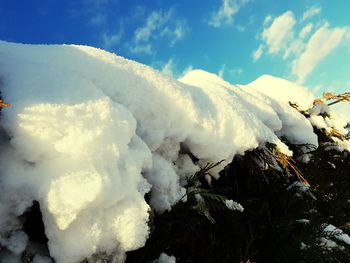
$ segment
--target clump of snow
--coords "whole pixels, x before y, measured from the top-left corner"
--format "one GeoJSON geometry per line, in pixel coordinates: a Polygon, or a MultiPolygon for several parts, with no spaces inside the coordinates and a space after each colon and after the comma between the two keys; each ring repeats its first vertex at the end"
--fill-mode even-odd
{"type": "Polygon", "coordinates": [[[152,169],[148,172],[146,176],[152,186],[151,201],[150,199],[151,204],[158,212],[162,212],[166,210],[170,210],[171,206],[178,202],[184,195],[186,191],[185,188],[180,186],[179,177],[175,171],[174,165],[165,160],[164,158],[157,154],[153,154],[153,165],[152,169]]]}
{"type": "Polygon", "coordinates": [[[243,212],[244,210],[243,206],[235,201],[226,199],[225,202],[226,207],[231,210],[238,210],[239,212],[243,212]]]}
{"type": "Polygon", "coordinates": [[[318,129],[323,130],[326,134],[328,136],[335,142],[335,147],[328,147],[326,144],[326,150],[331,149],[339,151],[346,151],[350,152],[350,140],[345,138],[349,136],[348,123],[348,116],[344,117],[343,115],[333,111],[328,105],[323,102],[315,104],[309,111],[310,116],[308,118],[311,124],[318,129]],[[339,136],[342,138],[340,140],[339,136]]]}
{"type": "MultiPolygon", "coordinates": [[[[296,192],[296,195],[301,196],[309,191],[310,187],[311,186],[299,181],[295,181],[287,187],[287,190],[290,191],[292,190],[296,192]]],[[[313,197],[314,197],[310,192],[309,194],[313,197]]]]}
{"type": "Polygon", "coordinates": [[[23,263],[21,259],[21,255],[18,255],[14,254],[7,250],[0,250],[0,262],[3,263],[23,263]]]}
{"type": "Polygon", "coordinates": [[[320,241],[319,244],[329,250],[331,250],[331,249],[339,247],[337,243],[332,240],[329,239],[324,237],[322,237],[318,240],[320,241]]]}
{"type": "Polygon", "coordinates": [[[279,132],[280,136],[285,136],[291,143],[300,144],[310,144],[318,146],[317,136],[313,132],[313,128],[308,120],[296,110],[290,107],[289,103],[296,104],[300,110],[306,110],[311,108],[315,99],[312,93],[306,89],[286,80],[266,75],[264,75],[247,85],[256,91],[265,95],[272,100],[271,103],[273,107],[282,121],[283,125],[279,132]]]}
{"type": "Polygon", "coordinates": [[[28,236],[22,231],[18,231],[11,233],[11,234],[8,238],[4,238],[0,237],[0,244],[8,249],[8,250],[17,255],[22,253],[25,249],[27,245],[28,241],[28,236]]]}
{"type": "MultiPolygon", "coordinates": [[[[325,236],[319,238],[318,240],[318,244],[324,248],[328,250],[331,250],[336,248],[342,250],[346,248],[334,241],[341,241],[348,245],[350,245],[350,237],[341,230],[330,224],[325,224],[323,229],[323,233],[325,236]]],[[[307,249],[309,246],[302,243],[301,248],[302,249],[307,249]]]]}
{"type": "Polygon", "coordinates": [[[347,120],[337,113],[332,111],[332,109],[326,104],[315,104],[309,111],[310,117],[308,118],[313,126],[314,126],[319,129],[324,129],[328,132],[329,132],[333,129],[335,129],[342,134],[345,135],[348,133],[347,129],[345,128],[347,124],[347,120]]]}
{"type": "Polygon", "coordinates": [[[148,236],[148,206],[143,197],[150,188],[149,183],[141,176],[141,171],[151,166],[151,152],[135,133],[136,122],[130,113],[123,107],[106,99],[72,105],[59,104],[41,104],[25,107],[18,116],[11,143],[15,153],[10,151],[2,158],[4,170],[4,174],[1,179],[4,186],[6,195],[1,201],[6,203],[6,199],[17,204],[16,214],[20,214],[31,205],[32,200],[38,200],[41,206],[47,235],[49,239],[50,254],[59,262],[76,262],[101,250],[110,252],[118,248],[122,252],[142,247],[148,236]],[[14,192],[18,195],[14,201],[14,192]]]}
{"type": "Polygon", "coordinates": [[[299,219],[295,221],[302,224],[309,224],[310,222],[310,220],[308,219],[299,219]]]}
{"type": "Polygon", "coordinates": [[[176,258],[173,256],[168,256],[167,254],[163,253],[161,253],[159,258],[157,262],[158,263],[176,263],[176,258]]]}
{"type": "Polygon", "coordinates": [[[97,253],[114,253],[122,259],[125,252],[143,246],[148,236],[149,207],[143,196],[151,190],[150,206],[158,212],[169,210],[185,193],[186,178],[208,163],[224,162],[211,172],[213,177],[218,177],[225,164],[230,163],[236,154],[242,154],[267,143],[275,143],[284,154],[293,154],[279,138],[283,135],[293,143],[308,143],[317,145],[317,139],[308,120],[287,104],[290,99],[302,107],[308,107],[313,97],[303,89],[295,86],[290,92],[291,83],[267,76],[245,86],[232,85],[213,74],[198,70],[190,72],[178,81],[168,78],[148,67],[95,48],[71,45],[25,45],[0,42],[0,76],[3,82],[2,97],[13,106],[3,111],[1,125],[12,140],[2,147],[0,163],[2,170],[0,181],[0,236],[17,229],[20,224],[16,219],[36,200],[40,203],[51,255],[59,263],[78,262],[97,253]],[[194,164],[191,158],[192,154],[199,162],[194,164]],[[180,150],[183,146],[190,155],[180,150]]]}
{"type": "Polygon", "coordinates": [[[266,94],[266,95],[279,101],[283,101],[285,103],[296,103],[302,110],[306,110],[310,108],[313,104],[315,98],[313,94],[306,88],[300,86],[287,80],[275,77],[268,75],[263,75],[248,85],[260,92],[266,94]]]}
{"type": "Polygon", "coordinates": [[[342,230],[337,228],[333,225],[332,224],[328,224],[324,229],[323,231],[328,234],[330,234],[340,241],[341,241],[347,244],[348,245],[350,245],[350,239],[349,235],[345,234],[342,230]]]}
{"type": "Polygon", "coordinates": [[[301,250],[304,250],[309,248],[310,246],[305,244],[304,242],[301,242],[300,247],[301,250]]]}
{"type": "Polygon", "coordinates": [[[32,261],[32,263],[52,263],[52,260],[48,257],[40,255],[35,255],[32,261]]]}

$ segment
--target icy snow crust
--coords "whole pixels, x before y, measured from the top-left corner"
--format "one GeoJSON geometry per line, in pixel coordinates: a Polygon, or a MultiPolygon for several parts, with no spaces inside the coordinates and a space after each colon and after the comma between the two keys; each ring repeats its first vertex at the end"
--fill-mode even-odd
{"type": "MultiPolygon", "coordinates": [[[[32,205],[33,200],[39,201],[43,216],[50,253],[58,263],[77,262],[94,254],[104,252],[121,254],[143,246],[148,236],[149,230],[147,225],[150,206],[159,212],[169,209],[184,195],[183,178],[200,169],[184,151],[179,152],[182,146],[200,159],[199,163],[216,162],[225,159],[228,164],[235,155],[258,147],[267,142],[275,143],[286,154],[292,154],[286,145],[280,141],[279,136],[285,136],[292,142],[317,144],[317,139],[309,122],[299,113],[288,105],[289,100],[304,107],[311,106],[314,98],[306,90],[270,76],[265,76],[246,86],[233,85],[212,74],[198,70],[192,71],[178,81],[167,77],[148,67],[101,50],[85,46],[65,45],[61,46],[25,45],[0,42],[0,70],[2,97],[13,106],[3,111],[1,123],[11,139],[9,144],[2,146],[0,188],[0,235],[11,237],[1,244],[17,254],[22,248],[13,250],[10,240],[16,240],[20,226],[16,218],[32,205]],[[151,190],[150,205],[145,202],[144,195],[151,190]],[[291,96],[284,97],[286,89],[292,89],[291,96]]],[[[27,242],[27,237],[22,237],[22,242],[27,242]]]]}

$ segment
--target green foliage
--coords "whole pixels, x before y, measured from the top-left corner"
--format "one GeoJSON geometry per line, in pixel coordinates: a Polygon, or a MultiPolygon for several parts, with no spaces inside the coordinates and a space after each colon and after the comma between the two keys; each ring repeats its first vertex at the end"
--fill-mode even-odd
{"type": "Polygon", "coordinates": [[[227,197],[216,192],[206,181],[206,176],[210,176],[210,170],[216,167],[221,164],[224,160],[214,163],[208,163],[193,175],[187,178],[186,192],[183,198],[187,198],[189,204],[193,204],[191,207],[201,215],[207,218],[211,223],[215,223],[215,219],[211,216],[211,211],[224,210],[229,210],[225,203],[227,197]]]}

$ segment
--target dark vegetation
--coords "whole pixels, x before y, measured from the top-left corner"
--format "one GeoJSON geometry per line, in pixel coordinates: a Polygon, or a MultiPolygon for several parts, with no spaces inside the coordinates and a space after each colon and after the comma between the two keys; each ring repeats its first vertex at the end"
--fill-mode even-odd
{"type": "Polygon", "coordinates": [[[324,224],[333,224],[345,232],[350,233],[345,226],[349,222],[350,210],[350,158],[348,154],[329,151],[319,148],[309,164],[297,163],[305,178],[309,181],[311,186],[307,192],[300,193],[297,187],[286,190],[295,179],[271,169],[263,170],[254,161],[260,149],[238,157],[222,172],[220,179],[207,188],[213,189],[217,193],[237,201],[243,205],[245,211],[241,212],[219,209],[209,203],[208,206],[215,221],[213,223],[193,209],[193,203],[189,202],[176,205],[171,211],[155,217],[154,224],[154,230],[145,246],[137,251],[128,253],[127,262],[148,262],[158,257],[161,252],[176,256],[177,262],[350,262],[350,247],[338,241],[345,249],[330,249],[322,245],[319,239],[324,236],[332,240],[337,240],[330,235],[323,232],[324,224]],[[335,169],[326,160],[335,165],[335,169]],[[307,249],[301,249],[303,243],[307,249]]]}
{"type": "MultiPolygon", "coordinates": [[[[150,237],[143,248],[128,253],[127,262],[150,262],[155,259],[163,252],[176,257],[176,262],[194,263],[199,262],[337,262],[350,262],[350,246],[337,239],[337,232],[329,232],[323,231],[330,223],[350,235],[350,152],[333,149],[335,138],[346,141],[347,137],[334,130],[330,133],[315,128],[315,132],[318,136],[320,145],[317,149],[311,145],[292,145],[285,141],[294,153],[293,159],[284,155],[273,145],[267,144],[242,156],[238,156],[221,172],[219,180],[213,181],[211,186],[203,178],[199,176],[200,187],[197,191],[205,201],[205,211],[198,209],[198,202],[189,195],[188,203],[180,202],[168,212],[155,216],[150,237]],[[245,207],[243,212],[228,210],[222,204],[222,198],[234,199],[245,207]],[[335,241],[339,246],[330,249],[323,240],[335,241]],[[301,161],[306,151],[310,156],[310,160],[307,164],[301,161]]],[[[350,93],[339,95],[326,93],[323,100],[315,100],[315,106],[327,102],[331,105],[344,100],[350,101],[350,93]]],[[[307,111],[299,111],[306,117],[310,116],[307,111]]],[[[297,104],[290,105],[297,109],[297,104]]]]}

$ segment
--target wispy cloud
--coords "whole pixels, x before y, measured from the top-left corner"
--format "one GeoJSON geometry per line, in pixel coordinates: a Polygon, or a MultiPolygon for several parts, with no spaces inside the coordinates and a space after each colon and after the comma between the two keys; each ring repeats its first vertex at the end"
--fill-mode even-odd
{"type": "Polygon", "coordinates": [[[91,19],[89,21],[91,25],[96,26],[102,25],[106,23],[107,19],[107,18],[106,14],[98,13],[96,14],[89,18],[91,19]]]}
{"type": "Polygon", "coordinates": [[[149,44],[137,44],[133,46],[130,46],[130,52],[136,54],[142,53],[147,55],[151,55],[153,54],[153,50],[151,44],[147,43],[149,44]]]}
{"type": "Polygon", "coordinates": [[[193,70],[193,66],[191,65],[186,66],[183,70],[179,69],[179,68],[174,58],[170,58],[166,63],[160,63],[160,67],[154,66],[154,67],[159,69],[159,71],[166,75],[171,77],[174,78],[180,78],[184,76],[184,75],[193,70]]]}
{"type": "Polygon", "coordinates": [[[234,68],[232,69],[228,68],[226,64],[223,64],[217,74],[220,78],[224,79],[225,75],[227,75],[227,74],[231,77],[237,77],[243,74],[243,69],[241,68],[234,68]]]}
{"type": "Polygon", "coordinates": [[[87,19],[87,23],[92,26],[101,26],[106,24],[107,20],[108,9],[113,5],[117,4],[118,0],[79,0],[75,1],[69,1],[68,15],[74,17],[84,17],[84,19],[87,19]]]}
{"type": "Polygon", "coordinates": [[[311,32],[313,28],[313,24],[312,23],[308,23],[307,25],[303,27],[299,34],[299,36],[302,40],[303,39],[311,32]]]}
{"type": "Polygon", "coordinates": [[[152,42],[155,40],[165,40],[169,42],[170,46],[174,46],[178,41],[184,38],[188,29],[186,21],[182,19],[175,16],[174,10],[172,8],[166,11],[155,11],[151,12],[145,20],[143,24],[136,29],[134,33],[133,43],[130,50],[134,53],[139,53],[152,54],[153,52],[152,42]]]}
{"type": "Polygon", "coordinates": [[[241,68],[234,68],[236,69],[232,69],[229,71],[231,75],[239,76],[243,74],[243,69],[241,68]]]}
{"type": "Polygon", "coordinates": [[[260,59],[263,53],[263,46],[261,43],[258,48],[254,51],[252,55],[253,59],[254,63],[255,62],[260,59]]]}
{"type": "Polygon", "coordinates": [[[174,77],[174,74],[177,74],[173,71],[175,71],[175,66],[173,58],[169,59],[167,63],[164,64],[160,71],[164,74],[171,77],[174,77]]]}
{"type": "Polygon", "coordinates": [[[226,66],[226,64],[223,64],[218,72],[218,76],[223,79],[224,77],[226,66]]]}
{"type": "Polygon", "coordinates": [[[194,69],[192,65],[191,64],[189,65],[183,70],[179,76],[179,78],[183,77],[185,75],[190,72],[194,69]]]}
{"type": "Polygon", "coordinates": [[[321,12],[321,8],[319,7],[314,6],[312,7],[311,7],[304,12],[302,17],[302,21],[304,21],[311,18],[312,17],[320,13],[321,12]]]}
{"type": "Polygon", "coordinates": [[[270,16],[266,17],[263,25],[264,29],[260,35],[262,41],[257,49],[253,52],[252,57],[254,62],[260,59],[265,52],[269,55],[281,56],[288,63],[291,68],[292,73],[297,79],[298,83],[303,84],[307,78],[314,70],[321,61],[323,60],[346,39],[350,34],[350,28],[330,28],[329,24],[325,22],[316,27],[311,23],[306,24],[298,31],[296,25],[302,25],[304,20],[308,19],[320,12],[320,8],[311,8],[304,13],[304,15],[298,22],[293,14],[290,10],[275,18],[270,16]]]}
{"type": "Polygon", "coordinates": [[[211,26],[215,27],[219,27],[224,24],[232,24],[233,22],[234,17],[243,6],[249,2],[249,0],[222,0],[222,4],[218,10],[212,13],[211,18],[208,23],[211,26]]]}
{"type": "Polygon", "coordinates": [[[333,50],[339,46],[341,42],[349,31],[349,29],[341,28],[336,28],[330,29],[328,24],[326,23],[313,34],[307,44],[302,54],[293,61],[292,73],[298,77],[298,82],[303,83],[308,75],[312,72],[319,62],[323,60],[326,56],[330,54],[332,50],[333,50]]]}
{"type": "MultiPolygon", "coordinates": [[[[262,33],[262,38],[267,45],[269,54],[275,54],[281,51],[286,49],[290,42],[294,37],[294,33],[293,29],[296,22],[294,15],[291,11],[288,11],[273,20],[270,26],[266,27],[262,33]]],[[[269,23],[265,21],[265,25],[269,23]]]]}
{"type": "Polygon", "coordinates": [[[107,32],[102,33],[102,42],[103,48],[108,49],[112,48],[119,44],[121,40],[122,36],[122,31],[118,31],[120,32],[112,34],[106,33],[107,32]]]}

